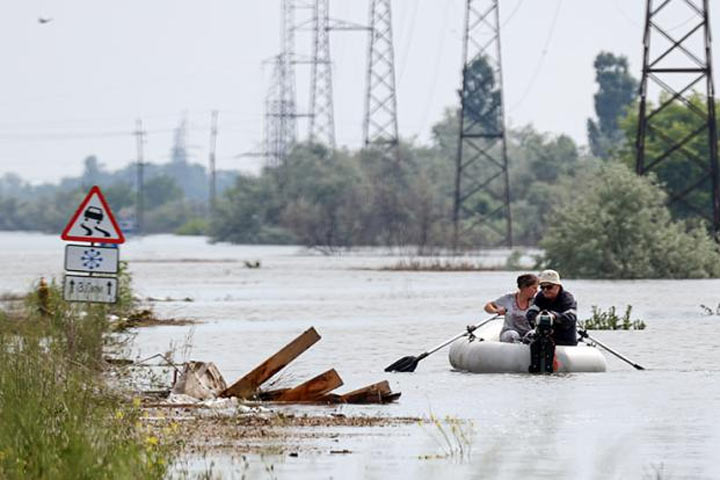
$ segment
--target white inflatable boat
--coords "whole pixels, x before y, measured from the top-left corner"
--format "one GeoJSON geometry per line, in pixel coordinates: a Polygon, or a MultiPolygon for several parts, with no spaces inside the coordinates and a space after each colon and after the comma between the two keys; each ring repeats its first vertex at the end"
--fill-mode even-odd
{"type": "MultiPolygon", "coordinates": [[[[530,362],[530,349],[528,345],[517,343],[505,343],[499,342],[499,335],[504,323],[500,320],[491,322],[477,329],[474,333],[475,338],[470,342],[466,336],[457,340],[450,346],[449,359],[454,369],[476,373],[528,373],[530,362]]],[[[580,344],[576,346],[556,346],[555,353],[554,372],[606,372],[607,365],[604,355],[595,347],[580,344]]]]}

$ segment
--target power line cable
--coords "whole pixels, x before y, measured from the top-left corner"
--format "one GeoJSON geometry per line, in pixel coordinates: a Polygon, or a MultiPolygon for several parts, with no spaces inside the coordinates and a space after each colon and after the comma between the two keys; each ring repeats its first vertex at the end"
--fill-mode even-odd
{"type": "Polygon", "coordinates": [[[509,15],[502,24],[502,28],[506,27],[510,22],[518,11],[524,2],[524,0],[519,0],[515,7],[509,15]]]}
{"type": "MultiPolygon", "coordinates": [[[[437,86],[440,68],[433,68],[433,78],[430,89],[429,88],[430,95],[426,96],[425,105],[421,116],[420,133],[425,129],[428,122],[429,113],[437,86]]],[[[445,8],[444,13],[442,31],[443,32],[435,55],[435,59],[433,65],[439,65],[443,52],[445,42],[449,32],[447,28],[449,21],[449,13],[452,8],[445,8]]]]}
{"type": "Polygon", "coordinates": [[[519,100],[508,109],[508,112],[512,112],[520,105],[521,105],[529,94],[539,76],[545,60],[556,26],[563,0],[559,0],[551,23],[549,31],[542,50],[540,59],[538,61],[530,78],[530,80],[519,100]]]}
{"type": "Polygon", "coordinates": [[[405,69],[407,63],[407,59],[410,51],[410,46],[412,42],[414,36],[416,15],[417,15],[419,0],[417,0],[411,4],[413,9],[410,17],[411,19],[409,32],[405,38],[402,57],[400,58],[398,77],[398,81],[399,83],[402,79],[405,69]]]}

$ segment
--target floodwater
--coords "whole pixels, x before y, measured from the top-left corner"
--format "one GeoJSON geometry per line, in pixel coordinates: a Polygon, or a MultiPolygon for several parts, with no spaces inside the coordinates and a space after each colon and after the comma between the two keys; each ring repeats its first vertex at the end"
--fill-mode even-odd
{"type": "MultiPolygon", "coordinates": [[[[450,371],[446,348],[422,361],[415,373],[387,374],[382,369],[401,356],[419,354],[488,316],[481,311],[482,303],[512,289],[517,272],[481,272],[459,273],[378,271],[372,269],[408,258],[369,251],[340,256],[325,256],[296,247],[209,245],[204,238],[167,236],[132,238],[121,249],[121,259],[129,260],[137,291],[143,297],[177,299],[153,304],[159,316],[201,320],[194,327],[154,327],[140,330],[136,340],[136,355],[149,356],[192,337],[192,359],[214,361],[230,383],[312,325],[324,338],[289,366],[286,378],[298,383],[334,366],[345,382],[342,392],[388,378],[393,391],[403,392],[398,403],[386,406],[294,407],[299,411],[363,415],[452,417],[472,421],[472,433],[466,425],[471,455],[447,457],[441,434],[432,426],[406,425],[356,430],[332,445],[330,439],[318,439],[315,452],[292,457],[266,456],[256,461],[272,470],[256,470],[259,477],[298,478],[430,478],[451,475],[455,478],[643,478],[720,479],[720,465],[715,460],[720,442],[720,355],[717,348],[720,316],[704,314],[700,304],[716,307],[720,301],[720,280],[585,281],[568,279],[564,284],[579,300],[579,318],[589,318],[592,304],[603,308],[633,306],[633,317],[646,321],[645,331],[599,331],[594,336],[648,369],[639,372],[608,354],[608,373],[553,376],[477,375],[450,371]],[[261,269],[247,269],[242,261],[261,260],[261,269]],[[345,455],[322,454],[334,448],[351,450],[345,455]]],[[[40,276],[61,274],[64,243],[52,235],[0,232],[0,292],[23,292],[40,276]]],[[[229,478],[239,477],[237,463],[219,457],[213,469],[229,478]]],[[[481,258],[489,264],[501,264],[504,252],[494,252],[481,258]]]]}

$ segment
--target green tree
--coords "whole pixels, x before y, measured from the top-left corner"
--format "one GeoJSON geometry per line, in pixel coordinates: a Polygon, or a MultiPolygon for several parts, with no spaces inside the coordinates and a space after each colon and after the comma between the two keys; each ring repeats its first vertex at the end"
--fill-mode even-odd
{"type": "Polygon", "coordinates": [[[0,230],[21,230],[25,228],[26,224],[23,220],[21,213],[21,206],[19,201],[15,198],[4,198],[0,195],[0,230]]]}
{"type": "Polygon", "coordinates": [[[84,188],[88,189],[94,185],[98,184],[103,174],[102,169],[95,155],[87,156],[84,161],[84,168],[81,181],[84,188]]]}
{"type": "Polygon", "coordinates": [[[124,208],[132,207],[134,208],[136,200],[136,193],[134,188],[131,184],[124,182],[118,182],[110,185],[101,187],[104,195],[109,204],[110,208],[115,212],[118,212],[124,208]]]}
{"type": "Polygon", "coordinates": [[[356,164],[351,158],[341,152],[333,152],[321,145],[313,144],[304,144],[296,147],[292,152],[287,166],[288,182],[283,189],[286,205],[282,213],[281,224],[292,232],[303,244],[328,249],[351,246],[358,236],[364,208],[357,193],[362,186],[362,179],[356,164]]]}
{"type": "Polygon", "coordinates": [[[500,118],[501,92],[495,77],[495,72],[485,56],[479,56],[466,67],[464,74],[464,87],[461,95],[464,106],[465,134],[497,134],[500,130],[500,118]]]}
{"type": "Polygon", "coordinates": [[[151,209],[161,206],[169,202],[179,200],[183,198],[183,192],[174,179],[167,175],[160,175],[152,178],[145,182],[145,186],[144,191],[146,208],[151,209]]]}
{"type": "MultiPolygon", "coordinates": [[[[712,196],[709,158],[710,158],[708,135],[705,127],[706,121],[699,112],[707,111],[706,99],[700,94],[691,95],[688,104],[676,100],[672,102],[669,94],[662,94],[659,99],[659,104],[668,104],[653,116],[645,140],[645,153],[646,165],[654,164],[649,171],[655,174],[672,200],[668,205],[675,218],[687,219],[700,217],[709,221],[712,217],[712,196]],[[681,148],[673,148],[673,145],[681,144],[681,148]]],[[[638,114],[637,110],[633,110],[620,122],[627,139],[627,145],[619,155],[627,165],[635,169],[636,155],[634,144],[637,132],[638,114]]],[[[656,107],[648,101],[647,111],[652,112],[656,107]]]]}
{"type": "Polygon", "coordinates": [[[600,89],[594,96],[595,110],[598,120],[588,119],[587,123],[589,144],[592,152],[595,156],[605,159],[609,158],[612,153],[624,140],[622,129],[618,126],[618,120],[624,116],[626,110],[633,102],[636,96],[638,82],[629,72],[628,61],[625,56],[617,56],[608,52],[600,52],[594,61],[595,79],[600,89]]]}
{"type": "Polygon", "coordinates": [[[680,221],[673,221],[665,204],[666,194],[655,182],[653,177],[639,177],[622,164],[614,163],[603,166],[597,175],[587,178],[577,186],[578,193],[572,201],[555,210],[553,222],[548,228],[540,244],[545,250],[547,265],[570,277],[631,279],[636,278],[703,278],[720,276],[720,252],[717,245],[708,234],[704,226],[680,221]]]}

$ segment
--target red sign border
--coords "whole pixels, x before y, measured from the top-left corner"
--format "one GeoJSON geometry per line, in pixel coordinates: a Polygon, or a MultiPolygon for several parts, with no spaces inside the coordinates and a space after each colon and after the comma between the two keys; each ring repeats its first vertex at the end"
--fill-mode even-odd
{"type": "Polygon", "coordinates": [[[68,241],[78,241],[96,243],[121,244],[125,242],[125,238],[115,219],[115,218],[104,197],[99,187],[95,185],[90,190],[78,208],[61,234],[61,239],[68,241]],[[99,239],[96,237],[74,236],[70,236],[69,233],[78,218],[89,202],[93,194],[97,194],[102,205],[106,212],[109,219],[119,236],[118,238],[104,239],[99,239]]]}

